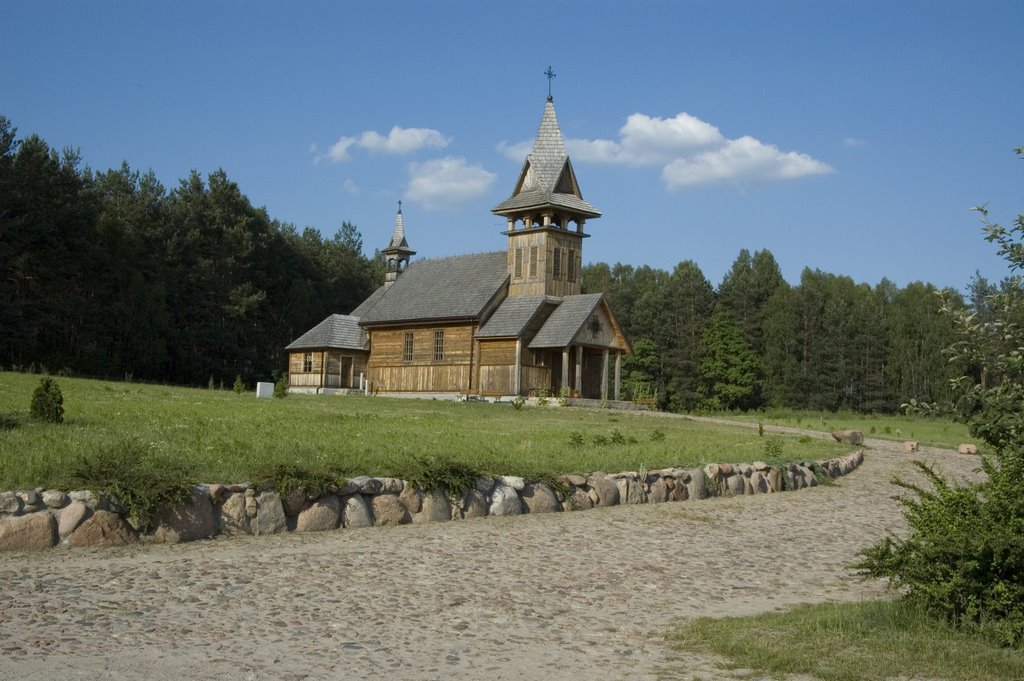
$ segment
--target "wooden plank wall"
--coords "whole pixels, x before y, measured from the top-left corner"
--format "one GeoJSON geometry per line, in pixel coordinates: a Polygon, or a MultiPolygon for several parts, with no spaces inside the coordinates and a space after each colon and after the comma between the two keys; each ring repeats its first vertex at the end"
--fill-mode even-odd
{"type": "Polygon", "coordinates": [[[474,357],[473,335],[475,328],[473,324],[452,324],[446,325],[369,330],[374,353],[367,364],[367,371],[374,391],[395,392],[466,392],[470,390],[470,367],[474,357]],[[444,352],[444,361],[434,361],[434,331],[444,330],[445,335],[444,352]],[[406,331],[413,333],[413,352],[411,361],[404,361],[403,356],[406,331]]]}

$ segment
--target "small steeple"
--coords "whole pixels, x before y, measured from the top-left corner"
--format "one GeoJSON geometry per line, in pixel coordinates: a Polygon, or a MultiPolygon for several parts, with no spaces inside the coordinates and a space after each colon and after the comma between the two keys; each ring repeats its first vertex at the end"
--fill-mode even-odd
{"type": "Polygon", "coordinates": [[[401,206],[402,202],[399,200],[392,237],[387,247],[381,251],[386,260],[385,286],[390,286],[407,267],[411,258],[416,252],[410,248],[405,235],[403,214],[401,206]]]}

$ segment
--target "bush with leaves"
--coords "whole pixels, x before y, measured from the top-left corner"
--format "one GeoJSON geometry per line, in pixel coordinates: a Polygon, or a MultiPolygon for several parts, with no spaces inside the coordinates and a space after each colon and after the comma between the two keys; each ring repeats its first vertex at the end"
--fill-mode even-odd
{"type": "MultiPolygon", "coordinates": [[[[899,480],[896,484],[913,494],[901,499],[909,527],[907,538],[888,537],[863,551],[858,568],[869,577],[888,578],[892,588],[960,627],[980,629],[1006,646],[1024,646],[1024,426],[1024,332],[1020,324],[1024,314],[1024,284],[1017,274],[1006,279],[1001,288],[987,299],[992,317],[982,321],[947,300],[944,308],[954,321],[960,339],[947,351],[954,361],[962,361],[971,373],[956,380],[957,409],[972,434],[992,448],[981,457],[986,481],[962,486],[951,485],[940,473],[923,463],[916,463],[931,485],[927,488],[899,480]]],[[[981,209],[985,239],[994,242],[1014,273],[1024,268],[1024,215],[1018,216],[1012,228],[990,223],[985,208],[981,209]]]]}
{"type": "Polygon", "coordinates": [[[48,377],[44,377],[34,391],[31,400],[30,412],[33,419],[54,423],[62,423],[64,413],[62,393],[57,383],[48,377]]]}

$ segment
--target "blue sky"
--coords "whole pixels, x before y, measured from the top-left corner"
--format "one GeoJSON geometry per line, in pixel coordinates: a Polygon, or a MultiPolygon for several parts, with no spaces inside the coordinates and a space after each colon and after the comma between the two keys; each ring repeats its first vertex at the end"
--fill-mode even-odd
{"type": "Polygon", "coordinates": [[[6,27],[0,47],[0,108],[24,136],[36,132],[55,147],[76,146],[89,166],[152,169],[169,189],[190,172],[223,168],[249,198],[278,219],[332,235],[345,219],[360,228],[368,253],[388,243],[398,199],[402,199],[409,242],[421,258],[502,249],[504,222],[489,210],[510,195],[542,113],[550,64],[556,109],[584,197],[605,215],[589,223],[584,259],[668,268],[690,258],[716,286],[741,249],[770,249],[792,282],[806,265],[874,284],[886,276],[901,286],[917,279],[962,289],[976,270],[996,280],[1008,272],[981,236],[971,206],[987,202],[995,220],[1008,224],[1024,207],[1024,164],[1011,150],[1024,144],[1024,41],[1024,2],[863,1],[859,2],[446,2],[64,2],[5,0],[0,4],[6,27]]]}

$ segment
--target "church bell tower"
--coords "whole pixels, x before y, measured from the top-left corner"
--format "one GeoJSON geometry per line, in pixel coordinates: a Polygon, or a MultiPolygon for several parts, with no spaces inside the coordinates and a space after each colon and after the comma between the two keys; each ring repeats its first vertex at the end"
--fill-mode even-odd
{"type": "Polygon", "coordinates": [[[544,295],[560,297],[579,294],[581,289],[582,240],[588,236],[583,230],[586,220],[599,218],[602,214],[583,198],[560,132],[550,91],[550,80],[555,75],[548,69],[549,93],[533,148],[527,157],[511,197],[492,209],[492,213],[506,217],[508,228],[504,233],[508,238],[508,266],[511,279],[509,296],[544,295]]]}
{"type": "Polygon", "coordinates": [[[404,221],[401,206],[401,201],[399,201],[399,207],[396,215],[393,233],[388,246],[381,251],[386,263],[385,282],[385,287],[390,287],[407,267],[411,258],[416,252],[409,247],[404,230],[404,221]]]}

